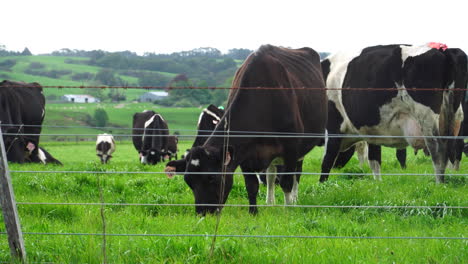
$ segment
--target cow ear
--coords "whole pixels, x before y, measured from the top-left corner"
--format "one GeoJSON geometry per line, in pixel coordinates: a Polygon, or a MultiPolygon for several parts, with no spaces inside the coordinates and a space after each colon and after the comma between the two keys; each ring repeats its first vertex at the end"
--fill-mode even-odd
{"type": "Polygon", "coordinates": [[[229,165],[229,164],[231,160],[231,154],[228,152],[226,152],[224,164],[225,166],[229,165]]]}
{"type": "Polygon", "coordinates": [[[229,165],[229,164],[233,159],[234,161],[234,148],[232,146],[228,146],[226,151],[224,164],[225,166],[229,165]]]}

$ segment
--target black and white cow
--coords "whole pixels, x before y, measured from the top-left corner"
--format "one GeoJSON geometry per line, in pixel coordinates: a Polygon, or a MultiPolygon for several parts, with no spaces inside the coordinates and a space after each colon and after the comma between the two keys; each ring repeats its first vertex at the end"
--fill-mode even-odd
{"type": "Polygon", "coordinates": [[[197,136],[192,146],[193,147],[199,146],[203,145],[208,138],[212,133],[216,126],[219,122],[224,114],[224,109],[219,108],[212,104],[210,104],[207,108],[203,109],[203,110],[200,114],[197,125],[197,136]]]}
{"type": "Polygon", "coordinates": [[[0,85],[0,118],[1,128],[7,152],[7,160],[11,162],[22,163],[30,162],[43,163],[51,163],[62,164],[50,155],[50,153],[39,147],[39,141],[42,128],[42,124],[45,114],[45,99],[41,85],[37,83],[30,83],[16,82],[4,80],[0,85]]]}
{"type": "MultiPolygon", "coordinates": [[[[207,108],[203,109],[199,116],[197,124],[197,135],[191,148],[203,145],[208,138],[213,132],[216,126],[219,122],[224,113],[224,109],[215,106],[216,105],[210,104],[207,108]]],[[[188,154],[189,150],[188,148],[182,157],[183,158],[188,154]]]]}
{"type": "Polygon", "coordinates": [[[167,123],[161,115],[151,110],[146,110],[141,113],[135,113],[133,117],[133,134],[132,138],[135,149],[138,151],[141,164],[155,164],[163,160],[168,158],[167,150],[169,130],[168,129],[167,123]]]}
{"type": "Polygon", "coordinates": [[[169,175],[175,173],[183,173],[186,182],[192,190],[195,198],[195,209],[198,214],[218,212],[227,199],[233,184],[233,173],[239,165],[243,172],[250,205],[249,212],[257,213],[256,202],[259,186],[255,172],[269,171],[267,179],[268,185],[274,187],[276,164],[284,164],[285,172],[279,180],[285,195],[285,203],[292,204],[297,197],[298,182],[296,176],[300,169],[303,157],[315,146],[321,142],[324,138],[294,137],[294,135],[305,133],[324,134],[327,118],[326,92],[322,89],[301,89],[305,87],[324,88],[318,53],[309,48],[291,49],[265,45],[249,56],[238,70],[234,78],[225,113],[213,133],[202,146],[192,148],[184,160],[172,161],[166,165],[166,171],[169,175]],[[250,87],[265,87],[268,89],[247,89],[250,87]]]}
{"type": "Polygon", "coordinates": [[[102,164],[104,164],[108,163],[114,152],[116,148],[115,143],[114,137],[110,134],[104,133],[103,134],[99,134],[97,137],[96,144],[96,153],[98,157],[99,157],[102,164]]]}
{"type": "Polygon", "coordinates": [[[381,154],[380,145],[401,149],[409,145],[416,150],[427,148],[431,154],[436,176],[436,182],[444,182],[444,174],[448,159],[455,159],[455,140],[440,138],[429,138],[433,136],[454,136],[458,134],[459,124],[463,119],[463,112],[461,106],[464,96],[463,90],[466,86],[466,55],[459,49],[434,48],[429,45],[416,46],[404,45],[371,46],[353,54],[335,54],[322,61],[322,68],[328,88],[344,88],[336,90],[328,90],[329,106],[329,121],[327,125],[328,135],[351,134],[358,135],[362,137],[350,138],[328,137],[326,144],[326,152],[322,165],[321,182],[326,181],[339,153],[348,150],[357,142],[364,140],[369,143],[369,161],[375,178],[381,180],[380,172],[381,154]],[[396,136],[401,138],[365,137],[366,135],[377,136],[381,135],[396,136]],[[384,88],[380,90],[364,89],[366,88],[384,88]],[[437,91],[427,88],[441,89],[437,91]]]}

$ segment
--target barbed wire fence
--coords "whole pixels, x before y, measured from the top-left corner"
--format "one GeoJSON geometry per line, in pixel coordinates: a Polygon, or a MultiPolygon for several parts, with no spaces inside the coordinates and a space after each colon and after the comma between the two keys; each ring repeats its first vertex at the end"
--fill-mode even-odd
{"type": "MultiPolygon", "coordinates": [[[[214,233],[215,234],[124,234],[108,233],[106,227],[105,206],[154,206],[177,207],[193,207],[195,204],[153,203],[106,203],[104,200],[102,187],[104,179],[101,175],[138,174],[165,174],[165,172],[106,171],[30,170],[9,170],[6,161],[6,150],[2,147],[0,151],[0,161],[4,160],[5,165],[0,166],[0,173],[6,176],[10,173],[32,173],[50,175],[59,173],[82,174],[92,174],[98,176],[99,202],[92,203],[45,202],[15,201],[14,199],[10,202],[15,209],[17,205],[32,205],[96,206],[100,207],[100,213],[102,225],[102,232],[98,233],[37,232],[21,232],[18,219],[16,224],[19,229],[19,238],[12,238],[16,241],[9,244],[13,256],[25,261],[26,253],[22,239],[22,234],[42,236],[102,236],[102,250],[103,262],[107,263],[106,237],[207,237],[215,239],[219,237],[244,238],[260,238],[264,239],[279,238],[322,239],[388,239],[405,240],[409,239],[420,240],[468,240],[468,237],[456,237],[440,236],[436,237],[424,236],[311,236],[289,235],[242,235],[234,234],[230,235],[214,233]]],[[[363,209],[385,209],[389,210],[400,209],[440,210],[467,210],[468,206],[428,205],[261,205],[233,204],[197,204],[201,206],[228,207],[255,207],[270,208],[274,207],[293,208],[320,208],[363,209]]],[[[269,138],[323,138],[325,134],[267,132],[261,131],[230,131],[230,137],[269,138]]],[[[45,88],[94,88],[101,89],[112,88],[135,89],[145,89],[149,90],[160,89],[168,90],[175,89],[235,89],[258,90],[276,90],[285,88],[251,87],[234,88],[212,87],[136,87],[127,86],[123,87],[95,86],[41,86],[45,88]]],[[[326,134],[330,138],[358,138],[363,140],[373,138],[425,138],[429,136],[396,136],[374,135],[326,134]]],[[[134,128],[108,127],[78,126],[64,126],[42,125],[40,127],[57,128],[87,128],[103,130],[115,130],[128,131],[134,128]]],[[[30,136],[63,136],[86,137],[96,137],[97,134],[73,133],[51,133],[47,134],[26,134],[30,136]]],[[[224,137],[225,135],[214,133],[210,135],[197,135],[198,130],[183,130],[190,133],[178,136],[192,139],[198,136],[215,137],[224,137]]],[[[434,176],[434,173],[380,173],[385,176],[434,176]]],[[[363,176],[370,176],[374,173],[352,173],[340,172],[338,173],[326,173],[330,175],[363,176]]],[[[356,90],[373,91],[380,91],[399,90],[396,88],[352,88],[356,90]]],[[[428,138],[459,139],[464,139],[467,137],[455,136],[431,136],[428,138]]],[[[121,134],[114,134],[115,137],[129,138],[133,136],[132,132],[121,134]]],[[[444,175],[466,177],[468,173],[447,173],[444,175]]],[[[234,172],[235,175],[241,175],[257,174],[256,172],[234,172]]],[[[432,88],[422,89],[418,87],[418,91],[440,91],[440,89],[432,88]]],[[[323,173],[303,172],[300,175],[323,175],[323,173]]],[[[0,137],[7,136],[15,136],[15,133],[0,133],[0,137]]],[[[303,89],[322,90],[325,88],[313,88],[299,87],[294,89],[303,89]]],[[[10,240],[10,229],[7,225],[7,232],[0,232],[3,235],[7,234],[10,240]]],[[[0,124],[1,127],[18,126],[18,124],[0,124]]],[[[347,88],[328,88],[328,90],[347,90],[347,88]]],[[[210,172],[194,173],[194,175],[206,175],[210,172]]],[[[13,190],[11,182],[4,185],[13,190]]],[[[11,217],[4,216],[5,223],[11,217]]],[[[277,175],[290,174],[278,172],[277,175]]],[[[25,127],[34,125],[20,124],[25,127]]],[[[146,129],[150,131],[159,129],[146,129]]],[[[3,210],[5,216],[5,206],[3,210]]]]}

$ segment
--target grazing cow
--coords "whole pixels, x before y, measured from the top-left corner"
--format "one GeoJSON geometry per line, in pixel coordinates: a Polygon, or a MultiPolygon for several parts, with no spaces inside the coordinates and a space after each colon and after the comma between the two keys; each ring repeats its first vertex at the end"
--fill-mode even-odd
{"type": "Polygon", "coordinates": [[[4,80],[0,85],[0,122],[4,140],[7,153],[7,160],[11,162],[22,163],[29,162],[46,163],[47,159],[43,159],[44,155],[49,154],[48,160],[57,163],[55,159],[47,152],[43,149],[40,153],[39,141],[42,128],[42,124],[45,114],[45,99],[42,87],[37,83],[31,83],[15,82],[4,80]]]}
{"type": "MultiPolygon", "coordinates": [[[[224,113],[224,109],[219,108],[212,104],[211,104],[202,111],[199,117],[197,128],[197,136],[191,148],[203,145],[207,139],[212,133],[216,126],[219,122],[224,113]]],[[[266,173],[262,172],[258,174],[258,179],[260,183],[266,184],[266,173]]],[[[277,172],[283,172],[283,169],[281,165],[277,165],[277,172]]],[[[279,183],[279,179],[278,176],[274,183],[279,183]]],[[[182,158],[187,155],[189,150],[185,154],[182,158]]],[[[300,178],[300,174],[296,176],[300,178]]]]}
{"type": "Polygon", "coordinates": [[[135,149],[138,151],[141,164],[156,164],[162,160],[168,158],[167,151],[169,130],[166,122],[161,115],[151,110],[146,110],[141,113],[135,113],[133,117],[133,134],[132,138],[135,149]]]}
{"type": "Polygon", "coordinates": [[[380,172],[381,154],[380,145],[402,149],[409,145],[416,150],[427,148],[431,154],[436,176],[436,182],[444,182],[444,176],[447,160],[455,158],[455,141],[442,138],[429,138],[433,136],[457,136],[459,124],[463,119],[463,112],[461,106],[464,96],[463,90],[466,86],[466,55],[460,49],[433,48],[428,45],[417,46],[403,45],[371,46],[354,55],[335,54],[322,61],[322,68],[328,88],[345,88],[341,90],[328,90],[329,106],[329,121],[327,125],[327,134],[354,134],[362,137],[348,138],[329,137],[326,141],[326,152],[322,165],[321,183],[327,180],[329,171],[333,167],[338,154],[351,148],[355,143],[363,140],[369,143],[369,162],[377,180],[381,180],[380,172]],[[381,135],[398,136],[400,138],[365,137],[365,135],[377,136],[381,135]],[[361,88],[385,88],[379,91],[365,90],[361,88]],[[440,91],[428,91],[423,88],[436,88],[440,91]]]}
{"type": "Polygon", "coordinates": [[[178,159],[178,155],[177,154],[178,150],[177,146],[178,142],[178,136],[174,134],[175,135],[172,135],[168,136],[167,147],[167,153],[169,157],[169,160],[172,160],[172,158],[178,159]]]}
{"type": "Polygon", "coordinates": [[[115,143],[114,138],[111,134],[103,133],[105,134],[100,134],[97,136],[96,147],[96,153],[97,155],[100,159],[102,164],[107,164],[115,150],[115,143]]]}
{"type": "MultiPolygon", "coordinates": [[[[324,82],[321,74],[319,56],[315,51],[309,48],[291,49],[265,45],[249,56],[238,70],[234,78],[225,113],[213,133],[202,146],[192,148],[184,160],[172,161],[165,166],[167,174],[181,173],[194,194],[196,212],[200,214],[218,212],[227,199],[233,184],[233,173],[239,165],[243,171],[250,205],[249,212],[257,213],[256,202],[259,186],[255,173],[267,170],[269,195],[274,187],[276,165],[283,164],[285,173],[279,180],[285,196],[285,203],[290,204],[296,200],[298,183],[295,173],[300,173],[303,157],[315,146],[321,142],[323,138],[301,137],[293,137],[297,134],[310,133],[324,134],[327,117],[326,92],[322,89],[306,89],[310,88],[324,88],[324,82]],[[255,86],[259,89],[247,89],[255,86]],[[211,203],[215,206],[206,206],[211,203]]],[[[268,202],[274,203],[274,195],[268,202]]]]}

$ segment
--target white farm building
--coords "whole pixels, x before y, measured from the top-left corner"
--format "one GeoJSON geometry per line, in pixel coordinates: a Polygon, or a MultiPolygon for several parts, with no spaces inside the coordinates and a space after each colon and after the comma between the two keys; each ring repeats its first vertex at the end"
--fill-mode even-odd
{"type": "Polygon", "coordinates": [[[66,94],[68,95],[63,95],[61,98],[61,100],[66,102],[83,103],[96,103],[100,102],[100,100],[92,96],[88,95],[80,95],[66,94]]]}
{"type": "Polygon", "coordinates": [[[157,91],[155,92],[149,92],[145,93],[139,97],[139,101],[142,102],[152,102],[166,98],[168,96],[168,92],[161,91],[157,91]]]}

